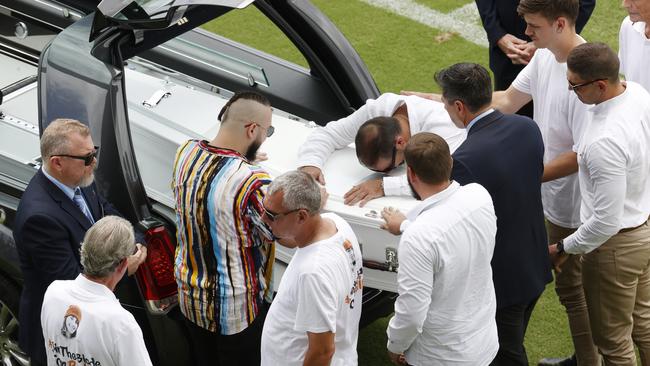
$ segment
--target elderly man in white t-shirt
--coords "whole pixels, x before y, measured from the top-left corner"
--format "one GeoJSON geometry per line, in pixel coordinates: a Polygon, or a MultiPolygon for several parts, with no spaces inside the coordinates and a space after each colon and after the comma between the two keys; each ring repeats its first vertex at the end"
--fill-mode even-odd
{"type": "Polygon", "coordinates": [[[567,59],[569,89],[573,90],[584,104],[590,105],[591,120],[578,146],[579,179],[582,195],[581,215],[583,223],[574,233],[550,246],[549,251],[557,268],[572,255],[582,254],[583,285],[588,307],[593,339],[603,357],[605,365],[636,365],[634,345],[638,347],[642,366],[650,365],[650,228],[647,223],[650,212],[650,94],[638,84],[633,82],[622,83],[619,79],[619,61],[616,54],[604,43],[578,45],[567,59]]]}
{"type": "Polygon", "coordinates": [[[297,366],[302,365],[357,365],[357,337],[362,304],[363,280],[361,251],[356,236],[347,222],[335,214],[320,214],[321,202],[324,202],[318,183],[307,173],[299,171],[290,171],[278,177],[270,184],[263,203],[265,212],[263,219],[283,246],[296,249],[283,275],[276,295],[267,315],[263,328],[261,346],[261,365],[297,366]]]}
{"type": "Polygon", "coordinates": [[[75,280],[55,281],[49,286],[45,294],[41,314],[41,322],[45,341],[47,364],[51,366],[81,364],[98,366],[141,365],[152,365],[144,342],[142,332],[132,314],[123,308],[113,293],[115,287],[127,271],[127,258],[135,252],[137,246],[134,241],[133,227],[128,221],[116,216],[106,216],[93,225],[87,232],[81,247],[81,260],[84,270],[75,280]]]}
{"type": "MultiPolygon", "coordinates": [[[[326,184],[322,170],[329,156],[337,149],[343,148],[354,142],[359,161],[371,170],[386,173],[398,166],[404,161],[404,149],[411,136],[420,132],[433,132],[444,138],[453,152],[465,140],[466,134],[463,130],[456,129],[444,108],[443,104],[418,97],[386,93],[375,99],[369,99],[366,104],[347,117],[328,123],[325,127],[316,129],[308,137],[300,148],[298,155],[298,167],[318,180],[322,184],[326,184]]],[[[350,189],[344,196],[345,204],[352,205],[358,203],[362,206],[371,199],[386,195],[410,195],[405,176],[369,180],[350,189]]]]}
{"type": "Polygon", "coordinates": [[[650,64],[650,22],[643,20],[636,3],[641,1],[623,0],[623,5],[628,12],[629,16],[624,19],[621,25],[619,36],[619,48],[620,72],[624,75],[626,80],[636,82],[642,85],[645,89],[650,91],[650,70],[647,69],[650,64]]]}

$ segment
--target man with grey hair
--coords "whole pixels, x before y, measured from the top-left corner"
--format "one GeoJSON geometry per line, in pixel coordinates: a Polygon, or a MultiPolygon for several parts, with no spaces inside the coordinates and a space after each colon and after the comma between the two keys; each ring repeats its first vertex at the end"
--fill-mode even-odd
{"type": "Polygon", "coordinates": [[[113,293],[116,286],[128,269],[128,259],[137,249],[134,239],[133,227],[128,221],[116,216],[106,216],[100,220],[87,231],[81,246],[80,257],[84,270],[73,280],[57,280],[50,285],[45,294],[41,314],[41,321],[47,356],[47,362],[49,366],[79,364],[96,366],[127,365],[152,365],[144,342],[142,332],[132,314],[123,308],[113,293]]]}
{"type": "MultiPolygon", "coordinates": [[[[32,365],[45,365],[45,351],[40,324],[40,311],[45,291],[52,280],[72,280],[81,272],[79,247],[85,233],[94,223],[105,215],[120,215],[97,191],[93,183],[98,147],[94,145],[89,128],[80,122],[72,119],[56,119],[42,133],[40,144],[43,166],[32,178],[21,199],[16,215],[13,234],[17,246],[21,269],[25,280],[20,302],[20,318],[19,345],[30,356],[32,365]]],[[[146,257],[146,247],[129,259],[129,274],[133,273],[146,257]]]]}
{"type": "Polygon", "coordinates": [[[333,213],[320,214],[321,202],[326,198],[321,196],[321,190],[315,180],[307,173],[300,171],[290,171],[276,178],[270,185],[264,203],[264,220],[284,247],[297,248],[293,257],[285,271],[264,325],[261,351],[262,365],[357,365],[356,343],[361,312],[363,280],[361,251],[356,237],[349,224],[333,213]]]}

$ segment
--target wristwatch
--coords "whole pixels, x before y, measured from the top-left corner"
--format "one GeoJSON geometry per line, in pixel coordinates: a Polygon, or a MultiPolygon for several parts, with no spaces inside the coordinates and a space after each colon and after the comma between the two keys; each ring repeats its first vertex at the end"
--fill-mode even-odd
{"type": "Polygon", "coordinates": [[[564,246],[563,239],[561,239],[557,242],[556,246],[558,255],[559,254],[561,254],[565,252],[564,250],[564,246]]]}

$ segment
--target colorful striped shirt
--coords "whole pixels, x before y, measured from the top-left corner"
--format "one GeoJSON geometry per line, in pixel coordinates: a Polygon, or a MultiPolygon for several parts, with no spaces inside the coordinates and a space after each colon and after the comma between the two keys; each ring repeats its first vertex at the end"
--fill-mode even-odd
{"type": "Polygon", "coordinates": [[[176,203],[177,246],[175,258],[175,275],[179,289],[178,293],[181,312],[192,322],[205,329],[225,335],[240,333],[251,324],[262,308],[264,301],[270,302],[272,294],[271,282],[275,248],[271,233],[262,221],[264,191],[270,180],[269,175],[260,167],[249,163],[242,155],[232,150],[211,147],[204,141],[190,140],[178,149],[174,164],[172,187],[176,203]]]}

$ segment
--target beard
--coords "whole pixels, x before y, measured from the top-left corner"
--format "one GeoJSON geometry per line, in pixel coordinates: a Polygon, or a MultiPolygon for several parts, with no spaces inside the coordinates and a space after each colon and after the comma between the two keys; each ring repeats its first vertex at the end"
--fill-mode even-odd
{"type": "Polygon", "coordinates": [[[91,171],[88,175],[83,177],[78,185],[79,187],[84,188],[90,186],[94,181],[94,171],[91,171]]]}
{"type": "Polygon", "coordinates": [[[257,152],[260,146],[261,146],[261,142],[257,141],[255,141],[251,143],[251,144],[248,148],[245,154],[245,158],[250,162],[254,162],[256,159],[257,152]]]}
{"type": "Polygon", "coordinates": [[[421,196],[416,192],[412,184],[410,179],[409,179],[407,175],[407,181],[411,191],[411,195],[417,200],[421,200],[421,196]]]}

